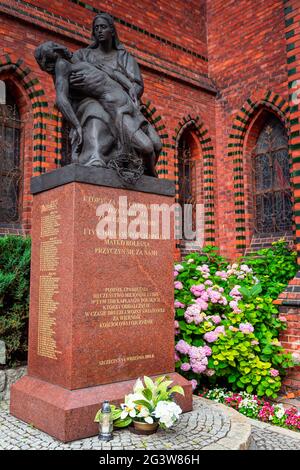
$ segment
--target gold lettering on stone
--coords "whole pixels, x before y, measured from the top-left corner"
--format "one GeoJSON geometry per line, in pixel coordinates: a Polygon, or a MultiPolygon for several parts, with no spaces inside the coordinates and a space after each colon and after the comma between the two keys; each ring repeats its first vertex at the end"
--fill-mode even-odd
{"type": "Polygon", "coordinates": [[[42,217],[41,218],[41,237],[52,237],[58,235],[59,231],[60,223],[61,216],[59,215],[57,211],[52,210],[48,215],[48,213],[42,217]]]}
{"type": "Polygon", "coordinates": [[[60,221],[61,217],[58,211],[58,200],[55,200],[41,206],[41,230],[40,234],[41,238],[40,247],[40,270],[39,293],[38,318],[38,338],[37,353],[38,355],[56,360],[58,353],[55,335],[56,318],[56,314],[59,302],[55,300],[55,296],[59,293],[59,283],[60,279],[57,274],[57,270],[59,263],[59,245],[63,242],[58,238],[60,227],[60,221]]]}
{"type": "Polygon", "coordinates": [[[61,240],[53,239],[45,241],[41,241],[40,250],[40,271],[56,271],[59,262],[58,251],[58,245],[62,244],[61,240]]]}
{"type": "Polygon", "coordinates": [[[99,361],[98,365],[109,365],[113,364],[131,362],[145,360],[150,360],[155,358],[155,355],[153,354],[146,354],[144,355],[140,355],[124,357],[119,357],[105,360],[99,361]]]}
{"type": "Polygon", "coordinates": [[[54,295],[58,293],[58,288],[59,278],[51,276],[40,276],[39,297],[39,305],[38,328],[38,355],[54,359],[57,359],[57,350],[55,338],[55,331],[54,329],[56,322],[55,314],[59,303],[53,300],[54,295]]]}
{"type": "Polygon", "coordinates": [[[94,294],[91,300],[92,309],[84,312],[85,318],[99,318],[99,328],[111,328],[129,326],[147,326],[151,325],[156,321],[158,317],[165,314],[165,310],[158,292],[154,291],[147,287],[116,287],[112,288],[105,288],[100,292],[94,294]]]}

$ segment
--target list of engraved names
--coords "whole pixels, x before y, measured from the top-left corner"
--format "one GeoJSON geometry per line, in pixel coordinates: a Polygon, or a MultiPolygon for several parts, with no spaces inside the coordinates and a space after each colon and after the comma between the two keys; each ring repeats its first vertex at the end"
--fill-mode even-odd
{"type": "Polygon", "coordinates": [[[60,221],[61,217],[58,211],[58,200],[54,200],[47,204],[41,205],[40,261],[39,301],[38,328],[38,355],[56,360],[58,354],[55,334],[56,316],[55,316],[59,303],[54,300],[59,291],[59,278],[57,274],[57,270],[59,261],[59,246],[62,242],[59,238],[60,221]]]}

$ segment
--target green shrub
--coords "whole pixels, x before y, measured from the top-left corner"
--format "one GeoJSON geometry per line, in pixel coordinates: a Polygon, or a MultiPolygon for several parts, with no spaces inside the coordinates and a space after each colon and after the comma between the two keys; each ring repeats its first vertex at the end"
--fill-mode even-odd
{"type": "Polygon", "coordinates": [[[267,295],[275,300],[284,289],[290,279],[294,277],[298,270],[297,259],[297,253],[290,250],[286,242],[283,239],[273,243],[271,248],[262,249],[251,255],[244,257],[243,260],[245,264],[252,268],[254,274],[258,277],[262,287],[262,295],[267,295]]]}
{"type": "Polygon", "coordinates": [[[6,343],[7,365],[14,366],[27,360],[29,296],[30,268],[31,244],[30,238],[24,238],[20,236],[8,236],[0,237],[0,338],[6,343]]]}
{"type": "Polygon", "coordinates": [[[280,316],[277,308],[272,301],[288,281],[295,273],[295,256],[280,242],[269,250],[263,250],[262,259],[264,264],[259,263],[257,257],[247,258],[249,264],[244,261],[230,265],[226,260],[216,254],[216,248],[206,247],[202,254],[196,253],[188,255],[182,263],[175,265],[175,304],[176,318],[175,322],[176,332],[176,366],[178,371],[192,381],[193,386],[213,384],[229,386],[234,390],[242,390],[262,396],[275,397],[281,386],[281,378],[285,373],[285,369],[294,365],[294,361],[290,353],[285,353],[278,339],[280,331],[286,328],[285,318],[280,316]],[[271,276],[275,267],[279,268],[285,261],[290,268],[271,276]]]}

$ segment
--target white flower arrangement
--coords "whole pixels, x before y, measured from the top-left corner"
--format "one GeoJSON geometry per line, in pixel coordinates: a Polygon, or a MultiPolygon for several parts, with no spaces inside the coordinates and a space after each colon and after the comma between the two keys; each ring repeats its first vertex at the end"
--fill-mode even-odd
{"type": "MultiPolygon", "coordinates": [[[[134,421],[142,422],[150,424],[157,422],[161,428],[165,429],[171,427],[177,422],[182,411],[180,407],[173,400],[173,395],[176,393],[184,395],[183,387],[177,385],[171,386],[172,382],[169,378],[164,376],[156,378],[154,381],[150,378],[144,375],[144,382],[140,379],[137,380],[133,388],[133,393],[126,395],[123,402],[119,408],[112,405],[113,418],[115,427],[126,427],[134,421]]],[[[95,421],[99,421],[101,411],[99,411],[95,417],[95,421]]]]}

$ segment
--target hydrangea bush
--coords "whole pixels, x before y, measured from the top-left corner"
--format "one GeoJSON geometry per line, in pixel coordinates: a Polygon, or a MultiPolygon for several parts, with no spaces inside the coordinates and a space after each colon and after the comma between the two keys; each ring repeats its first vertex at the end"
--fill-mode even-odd
{"type": "MultiPolygon", "coordinates": [[[[263,286],[253,269],[245,262],[230,264],[223,258],[217,255],[217,249],[213,247],[206,247],[201,254],[195,253],[188,255],[182,263],[175,265],[174,276],[175,298],[175,322],[176,348],[175,357],[177,370],[192,382],[194,390],[197,386],[211,384],[230,385],[233,391],[244,390],[248,393],[255,393],[259,396],[276,397],[281,385],[281,381],[286,369],[293,366],[300,358],[284,352],[278,338],[280,332],[286,328],[286,319],[279,315],[277,307],[273,303],[273,297],[268,293],[266,278],[263,286]]],[[[278,284],[271,289],[279,289],[278,284]]]]}
{"type": "Polygon", "coordinates": [[[257,419],[261,421],[288,428],[295,431],[300,431],[300,415],[296,407],[292,407],[285,410],[282,404],[271,403],[258,398],[256,395],[249,394],[246,392],[242,392],[236,393],[229,391],[224,388],[215,388],[215,389],[207,391],[199,395],[204,397],[226,405],[236,410],[250,418],[257,419]]]}

